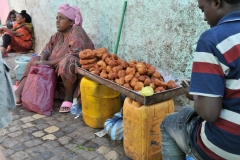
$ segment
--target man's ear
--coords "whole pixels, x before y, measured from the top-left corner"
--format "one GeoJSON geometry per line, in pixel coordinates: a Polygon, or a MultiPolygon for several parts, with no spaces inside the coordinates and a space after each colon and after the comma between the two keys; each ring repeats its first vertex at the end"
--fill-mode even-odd
{"type": "Polygon", "coordinates": [[[222,1],[224,0],[212,0],[212,5],[217,8],[221,7],[223,2],[222,1]]]}

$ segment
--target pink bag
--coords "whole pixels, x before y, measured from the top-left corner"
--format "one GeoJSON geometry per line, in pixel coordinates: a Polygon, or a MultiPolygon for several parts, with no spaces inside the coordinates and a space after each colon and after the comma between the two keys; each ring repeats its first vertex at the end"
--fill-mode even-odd
{"type": "Polygon", "coordinates": [[[24,107],[28,110],[36,112],[36,113],[44,115],[49,116],[52,114],[53,103],[54,99],[54,95],[56,84],[56,75],[53,68],[51,66],[45,65],[39,65],[37,66],[31,66],[31,68],[26,80],[26,82],[23,89],[22,96],[22,102],[24,107]]]}

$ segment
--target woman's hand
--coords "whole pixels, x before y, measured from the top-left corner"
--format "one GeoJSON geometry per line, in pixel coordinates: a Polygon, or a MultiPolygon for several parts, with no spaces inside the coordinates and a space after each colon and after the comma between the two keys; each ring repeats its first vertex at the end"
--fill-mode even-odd
{"type": "Polygon", "coordinates": [[[37,61],[33,63],[36,65],[49,65],[50,67],[50,62],[48,61],[37,61]]]}

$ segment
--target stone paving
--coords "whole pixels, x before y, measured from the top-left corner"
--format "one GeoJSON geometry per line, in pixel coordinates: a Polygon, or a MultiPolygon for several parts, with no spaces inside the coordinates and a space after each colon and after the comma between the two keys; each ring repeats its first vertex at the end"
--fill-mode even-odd
{"type": "MultiPolygon", "coordinates": [[[[7,128],[0,130],[0,146],[7,160],[79,160],[102,160],[106,159],[111,160],[128,160],[129,158],[125,155],[122,141],[112,141],[107,134],[101,138],[93,134],[100,131],[103,129],[94,129],[86,125],[81,117],[75,119],[74,116],[69,113],[59,113],[58,111],[61,104],[61,100],[55,99],[53,109],[53,113],[49,118],[26,110],[22,105],[11,111],[13,116],[13,121],[7,128]]],[[[11,68],[14,68],[15,64],[15,57],[20,54],[12,53],[8,57],[4,59],[11,68]]],[[[10,73],[13,85],[16,81],[14,70],[12,69],[10,73]]],[[[33,54],[28,52],[27,56],[31,56],[33,54]]]]}

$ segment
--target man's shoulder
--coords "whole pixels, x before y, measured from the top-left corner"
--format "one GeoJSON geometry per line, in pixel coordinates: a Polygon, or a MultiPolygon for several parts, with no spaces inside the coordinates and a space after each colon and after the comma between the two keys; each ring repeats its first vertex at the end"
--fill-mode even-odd
{"type": "Polygon", "coordinates": [[[201,34],[200,39],[206,39],[204,40],[208,39],[212,39],[214,37],[219,36],[219,34],[221,34],[222,27],[216,26],[214,27],[209,29],[205,31],[201,34]]]}
{"type": "Polygon", "coordinates": [[[227,38],[233,35],[240,33],[240,27],[239,29],[240,24],[240,20],[239,23],[227,23],[221,24],[209,29],[202,33],[199,39],[199,40],[208,41],[212,43],[212,44],[216,44],[216,45],[227,38]]]}

